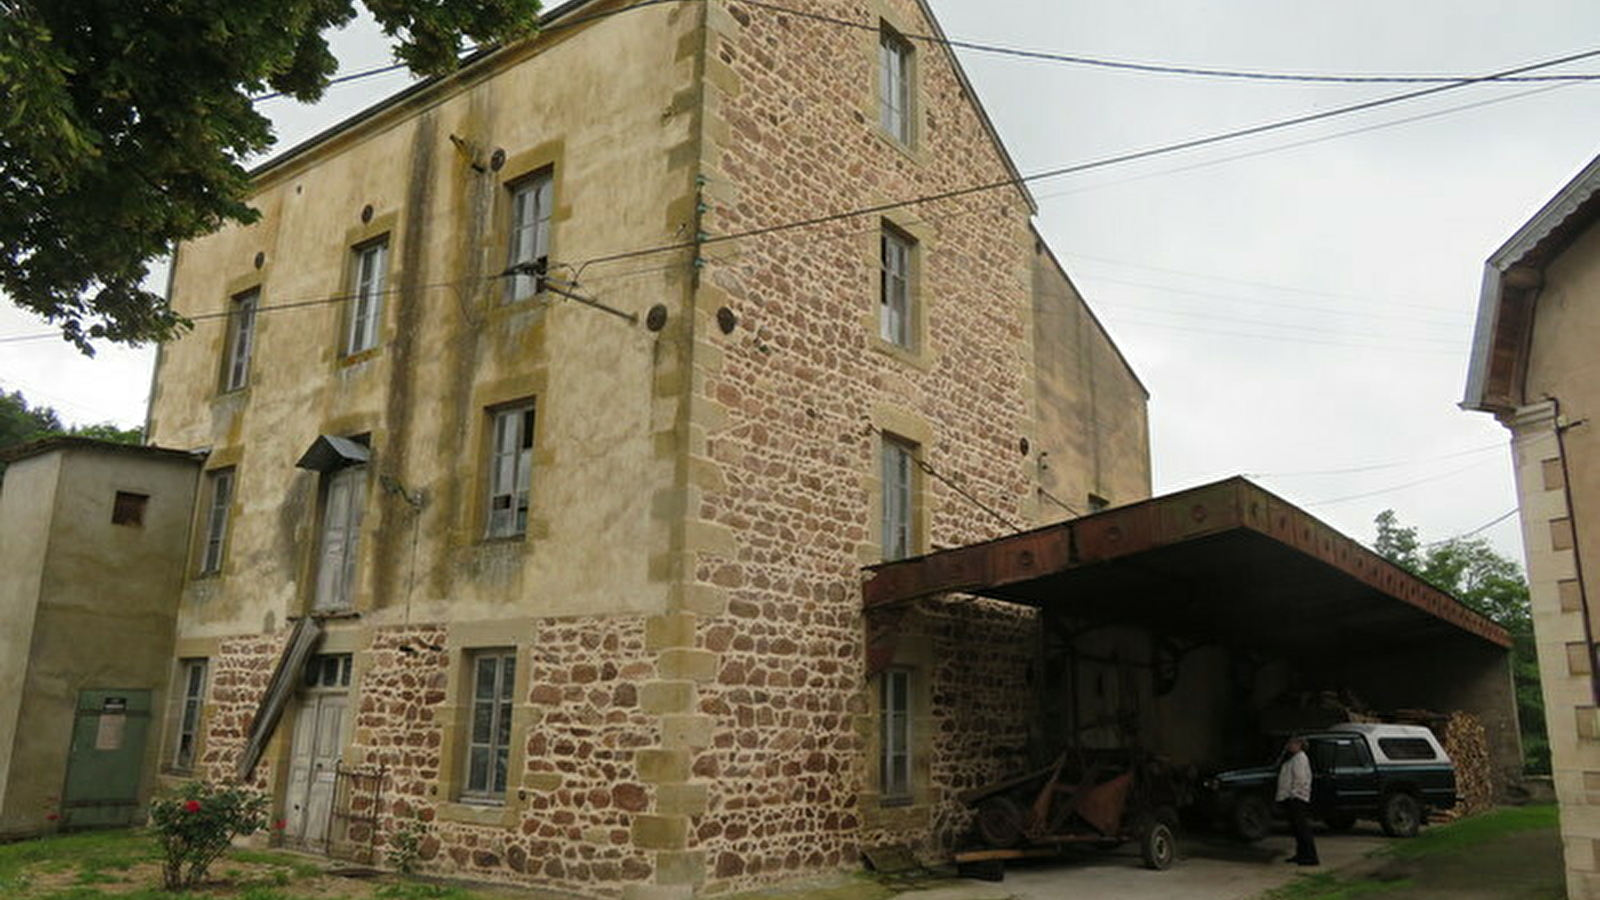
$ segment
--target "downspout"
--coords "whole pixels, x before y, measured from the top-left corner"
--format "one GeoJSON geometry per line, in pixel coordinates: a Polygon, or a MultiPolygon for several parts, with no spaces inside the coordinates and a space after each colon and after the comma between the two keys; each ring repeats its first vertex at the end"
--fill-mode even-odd
{"type": "MultiPolygon", "coordinates": [[[[1595,640],[1579,537],[1571,476],[1564,436],[1565,431],[1574,426],[1564,422],[1559,398],[1549,397],[1554,407],[1554,427],[1563,479],[1563,492],[1566,504],[1569,527],[1571,531],[1573,559],[1581,605],[1583,629],[1590,672],[1591,697],[1596,705],[1600,705],[1600,668],[1596,667],[1595,651],[1595,640]]],[[[1582,424],[1588,420],[1580,420],[1577,424],[1582,424]]]]}

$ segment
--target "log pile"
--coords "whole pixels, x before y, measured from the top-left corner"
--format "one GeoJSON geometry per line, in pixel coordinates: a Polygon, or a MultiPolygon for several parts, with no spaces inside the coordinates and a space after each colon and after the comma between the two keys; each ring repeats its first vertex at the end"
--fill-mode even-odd
{"type": "Polygon", "coordinates": [[[1495,788],[1486,731],[1482,723],[1476,716],[1457,711],[1440,725],[1434,725],[1433,730],[1456,767],[1458,805],[1447,813],[1450,819],[1477,814],[1494,806],[1495,788]]]}

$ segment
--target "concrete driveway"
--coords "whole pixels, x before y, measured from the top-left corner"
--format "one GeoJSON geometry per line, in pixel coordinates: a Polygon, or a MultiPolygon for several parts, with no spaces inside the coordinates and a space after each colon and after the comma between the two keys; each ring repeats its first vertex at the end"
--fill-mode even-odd
{"type": "Polygon", "coordinates": [[[1317,869],[1286,864],[1283,860],[1293,852],[1293,838],[1278,833],[1252,846],[1209,836],[1186,836],[1180,846],[1181,856],[1172,868],[1162,873],[1144,869],[1136,848],[1130,845],[1112,852],[1083,851],[1062,858],[1009,864],[1003,882],[971,881],[899,894],[896,900],[1059,900],[1070,897],[1147,900],[1245,900],[1288,882],[1302,873],[1341,868],[1358,862],[1388,841],[1375,827],[1362,827],[1343,835],[1317,834],[1317,843],[1323,866],[1317,869]]]}

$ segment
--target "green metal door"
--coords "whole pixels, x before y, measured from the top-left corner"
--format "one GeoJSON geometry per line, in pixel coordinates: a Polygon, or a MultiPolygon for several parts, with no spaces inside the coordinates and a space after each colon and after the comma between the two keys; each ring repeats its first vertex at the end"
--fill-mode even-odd
{"type": "Polygon", "coordinates": [[[62,826],[72,828],[115,827],[131,824],[137,811],[145,744],[150,721],[151,692],[147,690],[86,690],[79,695],[62,804],[62,826]]]}

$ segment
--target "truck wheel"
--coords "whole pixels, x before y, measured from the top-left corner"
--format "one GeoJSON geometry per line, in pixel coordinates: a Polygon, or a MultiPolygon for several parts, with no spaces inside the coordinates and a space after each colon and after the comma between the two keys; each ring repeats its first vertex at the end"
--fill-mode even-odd
{"type": "Polygon", "coordinates": [[[1417,800],[1408,793],[1394,793],[1385,797],[1380,810],[1380,823],[1387,836],[1408,838],[1417,836],[1421,822],[1421,809],[1417,800]]]}
{"type": "Polygon", "coordinates": [[[1142,859],[1147,868],[1160,871],[1170,868],[1176,856],[1176,837],[1170,823],[1157,819],[1151,823],[1141,838],[1140,845],[1142,859]]]}
{"type": "Polygon", "coordinates": [[[1331,832],[1346,832],[1352,829],[1357,819],[1355,815],[1340,813],[1324,816],[1323,822],[1331,832]]]}
{"type": "Polygon", "coordinates": [[[1014,800],[1005,796],[994,796],[981,801],[976,812],[976,829],[981,840],[990,847],[1001,849],[1011,848],[1021,843],[1025,835],[1025,822],[1023,810],[1014,800]]]}
{"type": "Polygon", "coordinates": [[[1244,842],[1253,843],[1266,837],[1271,827],[1271,811],[1266,802],[1259,796],[1251,794],[1238,797],[1229,815],[1229,824],[1234,835],[1244,842]]]}

